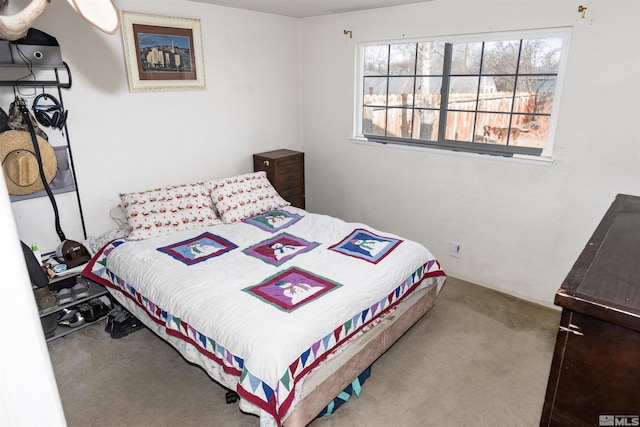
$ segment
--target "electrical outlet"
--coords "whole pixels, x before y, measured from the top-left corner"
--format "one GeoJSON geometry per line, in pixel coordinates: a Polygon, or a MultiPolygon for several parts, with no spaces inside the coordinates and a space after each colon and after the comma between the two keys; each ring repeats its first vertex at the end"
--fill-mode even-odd
{"type": "Polygon", "coordinates": [[[461,246],[459,243],[451,241],[450,251],[450,255],[454,257],[460,257],[461,253],[461,246]]]}

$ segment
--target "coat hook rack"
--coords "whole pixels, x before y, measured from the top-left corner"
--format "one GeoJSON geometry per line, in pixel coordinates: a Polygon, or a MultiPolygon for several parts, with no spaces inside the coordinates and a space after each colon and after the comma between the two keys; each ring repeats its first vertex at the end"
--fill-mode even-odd
{"type": "Polygon", "coordinates": [[[343,30],[343,34],[346,35],[348,34],[350,39],[352,38],[352,31],[350,30],[345,30],[347,29],[343,30]]]}
{"type": "Polygon", "coordinates": [[[579,6],[578,7],[578,12],[582,14],[582,19],[585,19],[586,17],[587,7],[581,5],[579,6]]]}

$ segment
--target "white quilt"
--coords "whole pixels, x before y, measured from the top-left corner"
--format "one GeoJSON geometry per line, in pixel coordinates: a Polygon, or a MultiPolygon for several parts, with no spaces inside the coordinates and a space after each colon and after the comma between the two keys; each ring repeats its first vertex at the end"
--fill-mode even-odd
{"type": "Polygon", "coordinates": [[[238,393],[280,421],[290,407],[294,397],[295,383],[334,348],[356,333],[376,316],[427,282],[422,280],[428,276],[436,279],[430,282],[442,287],[444,276],[432,254],[421,244],[356,223],[348,223],[332,217],[314,214],[292,207],[280,209],[277,216],[260,218],[255,222],[212,226],[139,241],[117,241],[105,247],[92,261],[84,274],[126,294],[169,332],[199,346],[201,352],[224,368],[227,373],[239,376],[238,393]]]}

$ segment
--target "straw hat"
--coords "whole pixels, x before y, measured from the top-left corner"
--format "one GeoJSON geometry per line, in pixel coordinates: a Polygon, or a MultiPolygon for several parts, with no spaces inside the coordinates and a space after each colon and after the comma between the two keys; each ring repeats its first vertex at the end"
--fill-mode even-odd
{"type": "MultiPolygon", "coordinates": [[[[45,189],[40,177],[39,168],[30,133],[25,131],[12,130],[0,133],[0,157],[4,176],[9,194],[16,195],[26,195],[45,189]]],[[[41,156],[44,173],[48,184],[52,181],[57,172],[57,161],[54,150],[50,144],[42,138],[37,136],[38,145],[41,156]]]]}

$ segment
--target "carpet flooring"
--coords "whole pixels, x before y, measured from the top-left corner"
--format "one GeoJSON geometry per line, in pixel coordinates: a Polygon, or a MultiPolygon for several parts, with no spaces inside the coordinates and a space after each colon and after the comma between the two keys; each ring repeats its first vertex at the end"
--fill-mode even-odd
{"type": "MultiPolygon", "coordinates": [[[[312,421],[311,427],[366,426],[439,426],[535,426],[539,423],[560,315],[560,311],[526,302],[449,276],[433,309],[407,332],[397,343],[373,364],[371,376],[363,386],[361,396],[352,398],[332,415],[312,421]]],[[[74,427],[97,425],[102,427],[193,426],[249,427],[260,425],[257,417],[241,413],[236,404],[226,404],[226,390],[210,379],[202,369],[185,361],[174,349],[145,328],[120,339],[112,339],[104,330],[104,322],[99,322],[48,344],[51,359],[68,425],[74,427]]]]}

